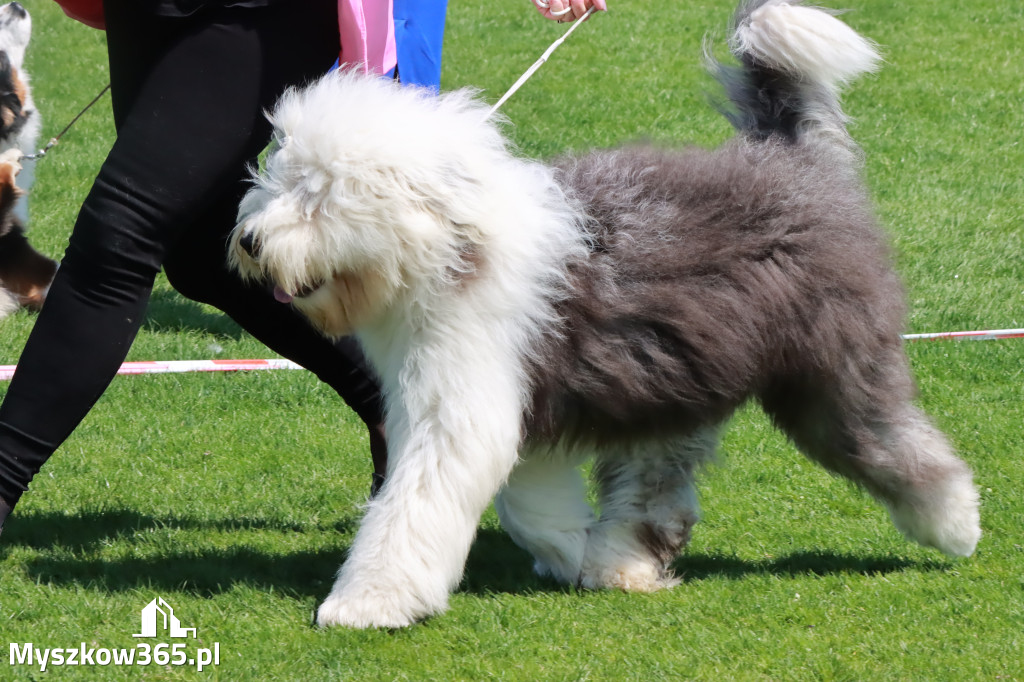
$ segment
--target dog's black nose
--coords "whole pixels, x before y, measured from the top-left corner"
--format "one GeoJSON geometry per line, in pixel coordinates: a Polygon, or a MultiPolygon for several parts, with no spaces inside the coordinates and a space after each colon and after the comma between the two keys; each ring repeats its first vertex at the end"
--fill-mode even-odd
{"type": "Polygon", "coordinates": [[[11,2],[8,6],[11,11],[19,18],[23,18],[27,15],[27,11],[17,2],[11,2]]]}
{"type": "Polygon", "coordinates": [[[239,245],[253,260],[257,259],[259,254],[259,244],[255,239],[251,232],[244,232],[239,240],[239,245]]]}

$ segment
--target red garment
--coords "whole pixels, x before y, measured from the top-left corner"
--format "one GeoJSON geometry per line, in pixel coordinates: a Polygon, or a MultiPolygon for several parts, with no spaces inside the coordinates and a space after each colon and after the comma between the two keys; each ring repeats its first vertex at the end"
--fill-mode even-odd
{"type": "Polygon", "coordinates": [[[102,0],[57,0],[63,10],[68,16],[94,28],[101,29],[105,29],[102,0]]]}

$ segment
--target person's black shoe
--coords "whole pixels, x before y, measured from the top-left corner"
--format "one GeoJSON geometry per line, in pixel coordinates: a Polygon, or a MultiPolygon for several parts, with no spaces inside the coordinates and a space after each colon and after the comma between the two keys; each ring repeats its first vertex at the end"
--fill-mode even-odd
{"type": "Polygon", "coordinates": [[[383,475],[376,473],[372,473],[372,479],[370,493],[370,499],[373,499],[379,492],[384,483],[385,480],[383,475]]]}
{"type": "Polygon", "coordinates": [[[0,534],[2,534],[4,524],[12,509],[3,499],[0,499],[0,534]]]}

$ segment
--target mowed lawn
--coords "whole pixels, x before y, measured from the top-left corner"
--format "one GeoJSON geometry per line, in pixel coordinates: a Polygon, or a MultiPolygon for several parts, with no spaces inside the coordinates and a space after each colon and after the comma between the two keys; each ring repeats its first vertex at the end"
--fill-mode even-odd
{"type": "MultiPolygon", "coordinates": [[[[577,591],[532,576],[530,558],[502,532],[492,510],[485,515],[463,579],[447,613],[404,631],[317,630],[311,621],[358,526],[371,472],[365,431],[341,401],[306,372],[120,377],[39,476],[0,538],[0,679],[468,680],[1024,680],[1024,395],[1024,340],[908,344],[923,405],[974,469],[982,497],[984,537],[974,557],[956,561],[904,541],[872,499],[807,462],[753,406],[739,413],[701,487],[704,518],[676,566],[682,585],[654,595],[577,591]],[[125,649],[147,642],[186,643],[186,659],[216,648],[220,662],[201,671],[170,661],[130,666],[10,665],[10,647],[125,649]],[[139,640],[141,610],[158,596],[171,605],[182,626],[197,628],[197,639],[139,640]]],[[[882,46],[885,68],[853,86],[845,100],[853,134],[865,150],[867,177],[905,282],[911,310],[906,330],[918,332],[1024,327],[1024,4],[1002,0],[849,0],[841,6],[853,10],[843,18],[882,46]]],[[[521,153],[541,157],[641,138],[676,144],[716,145],[732,133],[706,102],[711,83],[700,67],[702,41],[709,32],[720,47],[733,8],[730,3],[609,0],[613,10],[582,26],[503,110],[521,153]]],[[[480,3],[450,0],[443,87],[473,86],[494,102],[566,27],[541,20],[526,0],[480,3]]],[[[36,20],[28,64],[47,139],[108,82],[102,34],[68,20],[50,0],[22,0],[36,20]]],[[[32,197],[33,239],[42,250],[59,257],[83,197],[114,135],[106,97],[39,164],[32,197]]],[[[161,279],[130,360],[271,357],[265,349],[217,312],[179,297],[161,279]]],[[[0,323],[0,364],[15,364],[35,317],[22,312],[0,323]]]]}

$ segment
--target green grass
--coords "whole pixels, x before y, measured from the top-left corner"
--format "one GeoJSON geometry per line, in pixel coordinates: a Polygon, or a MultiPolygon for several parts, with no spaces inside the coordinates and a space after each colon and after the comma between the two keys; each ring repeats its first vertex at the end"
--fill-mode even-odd
{"type": "MultiPolygon", "coordinates": [[[[221,665],[198,674],[187,668],[50,668],[57,679],[393,680],[911,680],[1024,680],[1024,460],[1022,452],[1024,341],[914,344],[908,347],[925,407],[975,469],[983,500],[984,537],[974,558],[954,561],[905,542],[873,501],[802,459],[754,408],[739,413],[701,487],[706,516],[676,567],[684,584],[658,595],[577,592],[531,576],[529,559],[500,531],[493,511],[484,516],[463,583],[446,614],[403,632],[316,630],[310,620],[352,538],[369,482],[369,455],[360,422],[326,389],[304,372],[121,377],[35,481],[0,542],[0,640],[54,647],[131,647],[140,609],[157,595],[170,602],[185,625],[198,627],[202,647],[220,643],[221,665]]],[[[910,297],[910,332],[1024,326],[1024,42],[1024,5],[1002,1],[850,0],[847,21],[883,45],[886,68],[852,88],[846,101],[867,160],[867,175],[910,297]]],[[[731,132],[706,103],[707,80],[698,64],[702,37],[708,29],[725,29],[730,3],[663,3],[617,0],[609,13],[580,28],[503,110],[524,154],[543,156],[638,138],[716,144],[731,132]]],[[[495,101],[564,28],[538,19],[527,2],[477,3],[451,0],[444,87],[473,86],[495,101]]],[[[36,19],[30,61],[36,98],[51,136],[107,82],[102,34],[67,21],[51,1],[23,0],[36,19]]],[[[33,197],[34,241],[57,257],[113,134],[106,101],[83,119],[39,165],[33,197]]],[[[265,349],[211,309],[182,300],[161,279],[131,359],[265,357],[265,349]]],[[[0,323],[0,365],[15,362],[35,317],[22,312],[0,323]]],[[[30,667],[7,668],[0,679],[39,679],[30,667]]]]}

